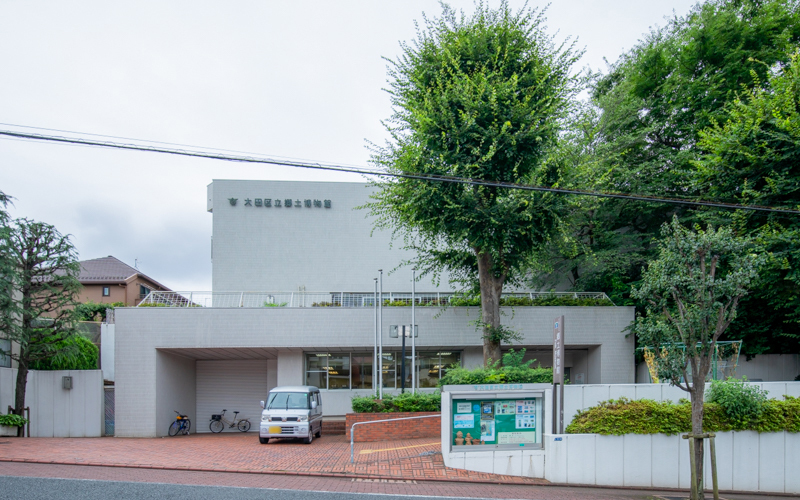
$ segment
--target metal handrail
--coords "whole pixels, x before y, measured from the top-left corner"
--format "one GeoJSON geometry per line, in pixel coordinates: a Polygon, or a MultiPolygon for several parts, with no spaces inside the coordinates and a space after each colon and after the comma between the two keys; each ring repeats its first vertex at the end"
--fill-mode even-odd
{"type": "MultiPolygon", "coordinates": [[[[223,292],[173,291],[152,291],[138,305],[138,307],[201,308],[213,307],[220,308],[311,307],[360,308],[374,307],[375,299],[374,293],[344,292],[263,292],[245,291],[223,292]]],[[[594,299],[611,301],[604,292],[505,292],[503,298],[526,298],[532,300],[548,297],[568,297],[578,299],[594,299]]],[[[416,292],[414,296],[414,304],[418,306],[443,306],[464,295],[456,292],[416,292]]],[[[383,296],[384,302],[393,305],[411,305],[412,294],[403,292],[384,292],[383,296]]]]}
{"type": "Polygon", "coordinates": [[[354,463],[354,430],[356,425],[391,422],[391,421],[396,421],[413,419],[430,418],[440,418],[441,414],[437,415],[430,415],[398,418],[360,422],[354,423],[351,427],[351,464],[354,463]]]}

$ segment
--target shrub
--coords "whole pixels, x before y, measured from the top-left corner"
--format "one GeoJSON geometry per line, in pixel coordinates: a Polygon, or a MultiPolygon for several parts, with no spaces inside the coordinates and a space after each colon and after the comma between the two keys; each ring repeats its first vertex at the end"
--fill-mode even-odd
{"type": "Polygon", "coordinates": [[[54,350],[62,353],[67,352],[67,355],[57,355],[43,360],[39,360],[31,362],[29,368],[33,370],[96,370],[98,366],[99,348],[87,338],[80,335],[73,335],[54,344],[54,350]]]}
{"type": "MultiPolygon", "coordinates": [[[[631,400],[620,398],[599,403],[597,406],[578,412],[566,430],[567,433],[593,433],[607,435],[642,434],[666,434],[671,435],[691,431],[691,406],[688,400],[683,399],[677,404],[668,401],[658,402],[651,400],[631,400]]],[[[760,417],[748,420],[738,420],[730,418],[723,407],[716,403],[705,403],[704,408],[703,431],[708,432],[718,432],[751,430],[761,432],[800,432],[800,398],[785,396],[783,401],[775,400],[765,400],[760,417]]]]}
{"type": "Polygon", "coordinates": [[[744,422],[757,419],[764,412],[764,404],[767,400],[767,392],[757,386],[745,384],[746,379],[738,380],[730,377],[724,381],[716,380],[712,382],[706,398],[707,402],[719,404],[731,420],[744,422]]]}
{"type": "Polygon", "coordinates": [[[91,300],[85,303],[79,304],[75,307],[75,312],[79,319],[79,321],[106,321],[106,309],[114,309],[117,307],[125,307],[125,302],[115,302],[110,304],[104,303],[97,303],[91,300]]]}
{"type": "Polygon", "coordinates": [[[6,415],[0,415],[0,425],[16,427],[20,427],[28,423],[28,420],[19,415],[13,414],[8,414],[6,415]]]}
{"type": "Polygon", "coordinates": [[[446,374],[439,380],[439,386],[450,385],[504,384],[515,383],[552,383],[552,368],[531,367],[535,360],[524,361],[525,348],[518,352],[511,349],[503,357],[503,367],[498,361],[487,366],[469,370],[459,366],[450,367],[446,374]]]}
{"type": "Polygon", "coordinates": [[[406,393],[395,395],[386,394],[382,400],[375,396],[357,396],[352,398],[352,406],[354,413],[427,412],[436,412],[441,411],[441,394],[437,392],[436,393],[406,392],[406,393]]]}

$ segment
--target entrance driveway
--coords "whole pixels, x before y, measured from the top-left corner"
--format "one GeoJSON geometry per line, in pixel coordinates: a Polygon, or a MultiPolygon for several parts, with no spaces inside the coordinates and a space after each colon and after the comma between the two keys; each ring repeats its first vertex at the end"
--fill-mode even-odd
{"type": "Polygon", "coordinates": [[[18,462],[75,465],[88,465],[154,469],[164,469],[248,473],[286,474],[377,479],[450,481],[513,484],[547,484],[546,480],[482,473],[446,468],[443,463],[439,441],[429,438],[355,444],[355,464],[350,465],[350,442],[342,435],[323,436],[309,445],[290,440],[272,440],[266,445],[259,444],[256,433],[225,433],[153,438],[0,438],[0,462],[18,462]]]}

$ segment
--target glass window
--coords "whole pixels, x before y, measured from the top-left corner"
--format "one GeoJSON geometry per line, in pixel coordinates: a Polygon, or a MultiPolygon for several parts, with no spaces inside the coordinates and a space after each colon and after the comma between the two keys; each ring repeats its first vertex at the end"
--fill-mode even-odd
{"type": "Polygon", "coordinates": [[[110,296],[110,287],[104,286],[102,289],[102,296],[110,296]]]}
{"type": "Polygon", "coordinates": [[[307,353],[306,358],[306,384],[323,389],[327,389],[327,382],[328,358],[330,355],[326,353],[307,353]]]}
{"type": "Polygon", "coordinates": [[[383,353],[382,364],[382,376],[383,388],[395,388],[396,366],[395,353],[383,353]]]}
{"type": "Polygon", "coordinates": [[[310,408],[308,393],[271,393],[266,409],[306,409],[310,408]]]}
{"type": "Polygon", "coordinates": [[[373,361],[373,355],[370,353],[353,353],[351,356],[351,371],[352,389],[372,389],[373,361]]]}
{"type": "Polygon", "coordinates": [[[328,389],[350,389],[350,355],[348,354],[341,355],[337,354],[331,354],[328,358],[328,389]]]}
{"type": "Polygon", "coordinates": [[[433,388],[438,387],[439,381],[447,372],[449,367],[455,365],[460,367],[460,352],[444,351],[440,352],[418,352],[418,366],[419,388],[433,388]]]}

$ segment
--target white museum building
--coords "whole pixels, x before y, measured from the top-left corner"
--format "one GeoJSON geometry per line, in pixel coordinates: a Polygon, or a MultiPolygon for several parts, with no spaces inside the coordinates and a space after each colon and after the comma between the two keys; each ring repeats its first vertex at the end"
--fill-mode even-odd
{"type": "MultiPolygon", "coordinates": [[[[376,278],[381,282],[384,303],[411,303],[412,269],[400,263],[413,256],[386,231],[373,231],[373,221],[363,207],[373,188],[364,183],[215,180],[208,187],[207,208],[213,218],[211,249],[213,271],[211,292],[154,292],[138,307],[116,309],[114,317],[114,374],[116,397],[115,436],[148,437],[165,435],[176,410],[191,416],[196,432],[207,432],[211,414],[227,409],[258,422],[259,403],[274,386],[306,384],[320,386],[326,418],[338,418],[350,411],[352,396],[374,394],[379,387],[375,373],[376,316],[376,278]]],[[[552,359],[553,318],[565,316],[566,373],[572,384],[618,384],[635,382],[634,341],[625,330],[634,317],[634,307],[525,307],[504,308],[504,323],[521,333],[522,341],[510,347],[527,349],[527,356],[548,367],[552,359]]],[[[470,368],[482,364],[482,337],[475,325],[480,307],[440,307],[454,293],[444,278],[438,286],[426,277],[415,282],[415,321],[418,329],[413,364],[409,347],[405,359],[407,381],[414,378],[420,390],[434,390],[443,373],[454,364],[470,368]]],[[[383,391],[399,392],[402,370],[401,339],[391,335],[393,325],[411,325],[411,307],[381,307],[380,315],[383,391]]],[[[514,290],[515,294],[536,296],[535,290],[514,290]]]]}

